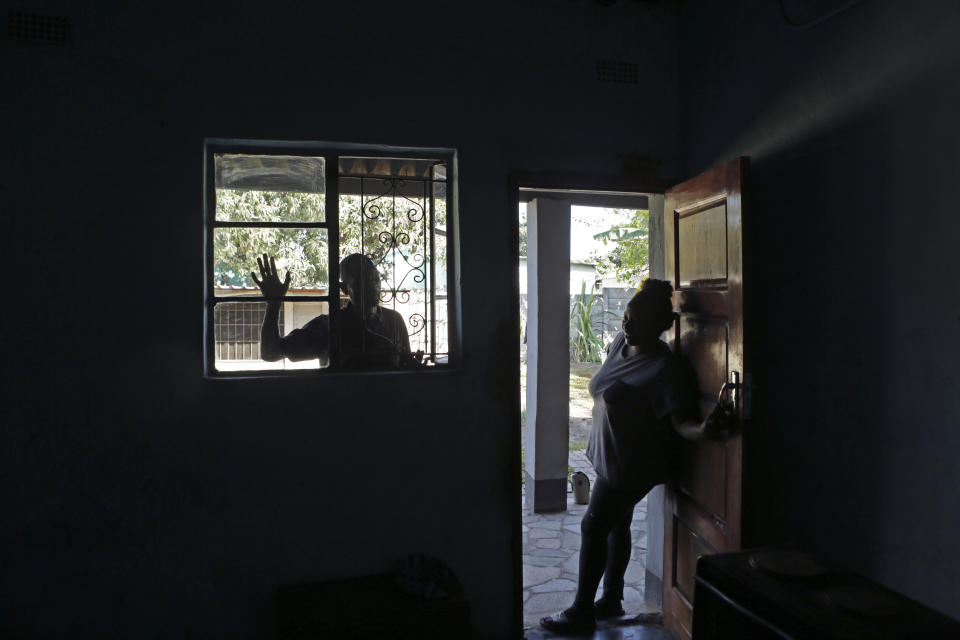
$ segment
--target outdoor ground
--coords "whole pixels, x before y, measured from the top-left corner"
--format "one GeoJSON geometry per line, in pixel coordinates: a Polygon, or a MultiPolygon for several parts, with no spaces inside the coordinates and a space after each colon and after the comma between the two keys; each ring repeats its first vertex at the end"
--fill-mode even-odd
{"type": "MultiPolygon", "coordinates": [[[[571,449],[585,449],[589,434],[593,404],[587,389],[590,378],[600,368],[600,363],[571,363],[570,368],[570,441],[571,449]]],[[[521,362],[521,427],[525,425],[526,405],[526,364],[521,362]]]]}
{"type": "MultiPolygon", "coordinates": [[[[523,561],[523,615],[525,628],[535,627],[541,617],[554,614],[570,605],[574,598],[579,571],[580,521],[587,506],[574,503],[572,494],[568,494],[568,511],[551,514],[533,514],[524,505],[522,530],[523,561]]],[[[626,572],[623,606],[629,617],[654,610],[646,604],[644,596],[646,543],[647,539],[646,500],[642,500],[636,507],[631,529],[633,552],[626,572]]],[[[579,468],[578,460],[572,456],[571,462],[579,468]]]]}
{"type": "Polygon", "coordinates": [[[593,402],[587,389],[589,381],[593,375],[600,367],[600,363],[571,363],[570,382],[570,441],[572,449],[586,446],[591,423],[593,402]]]}

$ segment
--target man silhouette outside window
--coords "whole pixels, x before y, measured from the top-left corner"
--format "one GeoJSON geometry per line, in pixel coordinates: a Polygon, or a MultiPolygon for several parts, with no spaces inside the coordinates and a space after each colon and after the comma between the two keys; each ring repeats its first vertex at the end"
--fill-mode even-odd
{"type": "MultiPolygon", "coordinates": [[[[403,317],[396,311],[379,306],[380,276],[372,259],[360,254],[350,254],[340,262],[341,287],[350,299],[350,303],[340,310],[340,341],[341,367],[349,369],[365,368],[384,369],[414,366],[416,362],[410,352],[408,334],[403,317]]],[[[290,284],[291,275],[288,270],[283,281],[279,279],[275,260],[265,254],[257,260],[261,277],[251,274],[268,303],[261,330],[260,345],[261,357],[267,361],[275,361],[285,358],[295,361],[319,359],[321,367],[328,366],[330,358],[330,324],[328,315],[320,315],[285,336],[280,336],[278,325],[280,306],[290,284]]]]}

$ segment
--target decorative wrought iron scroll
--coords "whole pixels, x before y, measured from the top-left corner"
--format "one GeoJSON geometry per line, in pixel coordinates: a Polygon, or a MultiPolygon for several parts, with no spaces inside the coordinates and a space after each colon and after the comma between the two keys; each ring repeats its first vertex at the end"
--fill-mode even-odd
{"type": "Polygon", "coordinates": [[[430,178],[354,176],[359,179],[360,201],[361,205],[360,226],[361,252],[373,260],[381,275],[380,303],[396,310],[398,306],[404,309],[412,351],[423,351],[425,363],[437,363],[437,323],[435,301],[436,294],[434,238],[435,231],[434,180],[430,178]]]}

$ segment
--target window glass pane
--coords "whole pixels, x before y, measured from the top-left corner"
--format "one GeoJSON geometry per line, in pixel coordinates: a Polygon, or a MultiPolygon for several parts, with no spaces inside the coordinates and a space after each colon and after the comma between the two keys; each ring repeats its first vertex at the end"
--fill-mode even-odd
{"type": "MultiPolygon", "coordinates": [[[[260,347],[261,329],[267,305],[263,302],[222,302],[214,306],[215,369],[219,371],[245,371],[315,369],[328,365],[327,356],[297,361],[282,359],[271,363],[261,358],[260,347]]],[[[307,355],[311,352],[320,355],[329,354],[329,334],[317,329],[317,322],[303,329],[312,320],[327,313],[327,303],[310,301],[284,301],[281,307],[278,322],[278,334],[297,340],[302,354],[307,355]]]]}
{"type": "Polygon", "coordinates": [[[339,156],[336,166],[325,167],[326,150],[314,148],[299,156],[293,147],[272,155],[263,147],[251,153],[214,153],[207,167],[212,169],[213,202],[207,212],[208,242],[212,242],[212,277],[214,369],[222,372],[331,367],[342,370],[416,369],[447,362],[449,347],[447,272],[447,164],[428,153],[416,158],[379,157],[372,150],[369,155],[339,156]],[[292,278],[276,320],[281,343],[272,347],[268,328],[267,352],[282,353],[287,357],[271,363],[262,359],[261,332],[268,304],[249,299],[263,295],[254,278],[263,277],[256,260],[265,254],[274,258],[280,282],[288,270],[292,278]],[[325,211],[327,171],[337,171],[339,197],[335,210],[325,211]],[[329,282],[329,260],[341,259],[341,283],[329,282]],[[327,306],[336,304],[342,309],[335,327],[330,326],[327,306]],[[330,238],[327,222],[339,226],[339,238],[330,238]],[[330,254],[330,241],[339,241],[339,255],[330,254]],[[338,354],[331,364],[331,347],[338,354]]]}
{"type": "Polygon", "coordinates": [[[247,228],[221,227],[214,230],[214,271],[213,276],[216,295],[259,295],[260,291],[251,277],[251,270],[260,278],[257,259],[265,253],[275,258],[279,278],[282,282],[288,269],[291,273],[291,283],[287,295],[327,295],[329,285],[329,253],[326,228],[247,228]]]}
{"type": "Polygon", "coordinates": [[[323,222],[325,218],[325,194],[324,158],[311,157],[233,155],[215,155],[216,220],[234,222],[323,222]]]}

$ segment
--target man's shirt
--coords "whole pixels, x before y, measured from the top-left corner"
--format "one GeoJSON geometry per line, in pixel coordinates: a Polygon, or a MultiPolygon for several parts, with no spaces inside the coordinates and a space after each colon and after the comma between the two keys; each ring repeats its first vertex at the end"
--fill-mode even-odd
{"type": "MultiPolygon", "coordinates": [[[[343,368],[396,368],[410,361],[409,337],[403,317],[396,311],[378,306],[362,323],[359,311],[349,302],[340,312],[341,337],[340,352],[343,368]]],[[[330,358],[330,324],[328,315],[320,315],[281,338],[281,347],[285,357],[294,360],[320,359],[320,367],[328,366],[330,358]]]]}
{"type": "Polygon", "coordinates": [[[623,490],[645,490],[668,479],[672,470],[675,448],[679,438],[672,426],[670,414],[688,406],[689,392],[685,387],[677,359],[666,344],[660,342],[653,352],[626,356],[626,343],[621,331],[611,344],[607,358],[589,383],[589,391],[594,400],[593,421],[586,453],[597,473],[613,487],[623,490]],[[614,404],[607,404],[602,393],[618,380],[628,386],[630,391],[614,404]]]}

